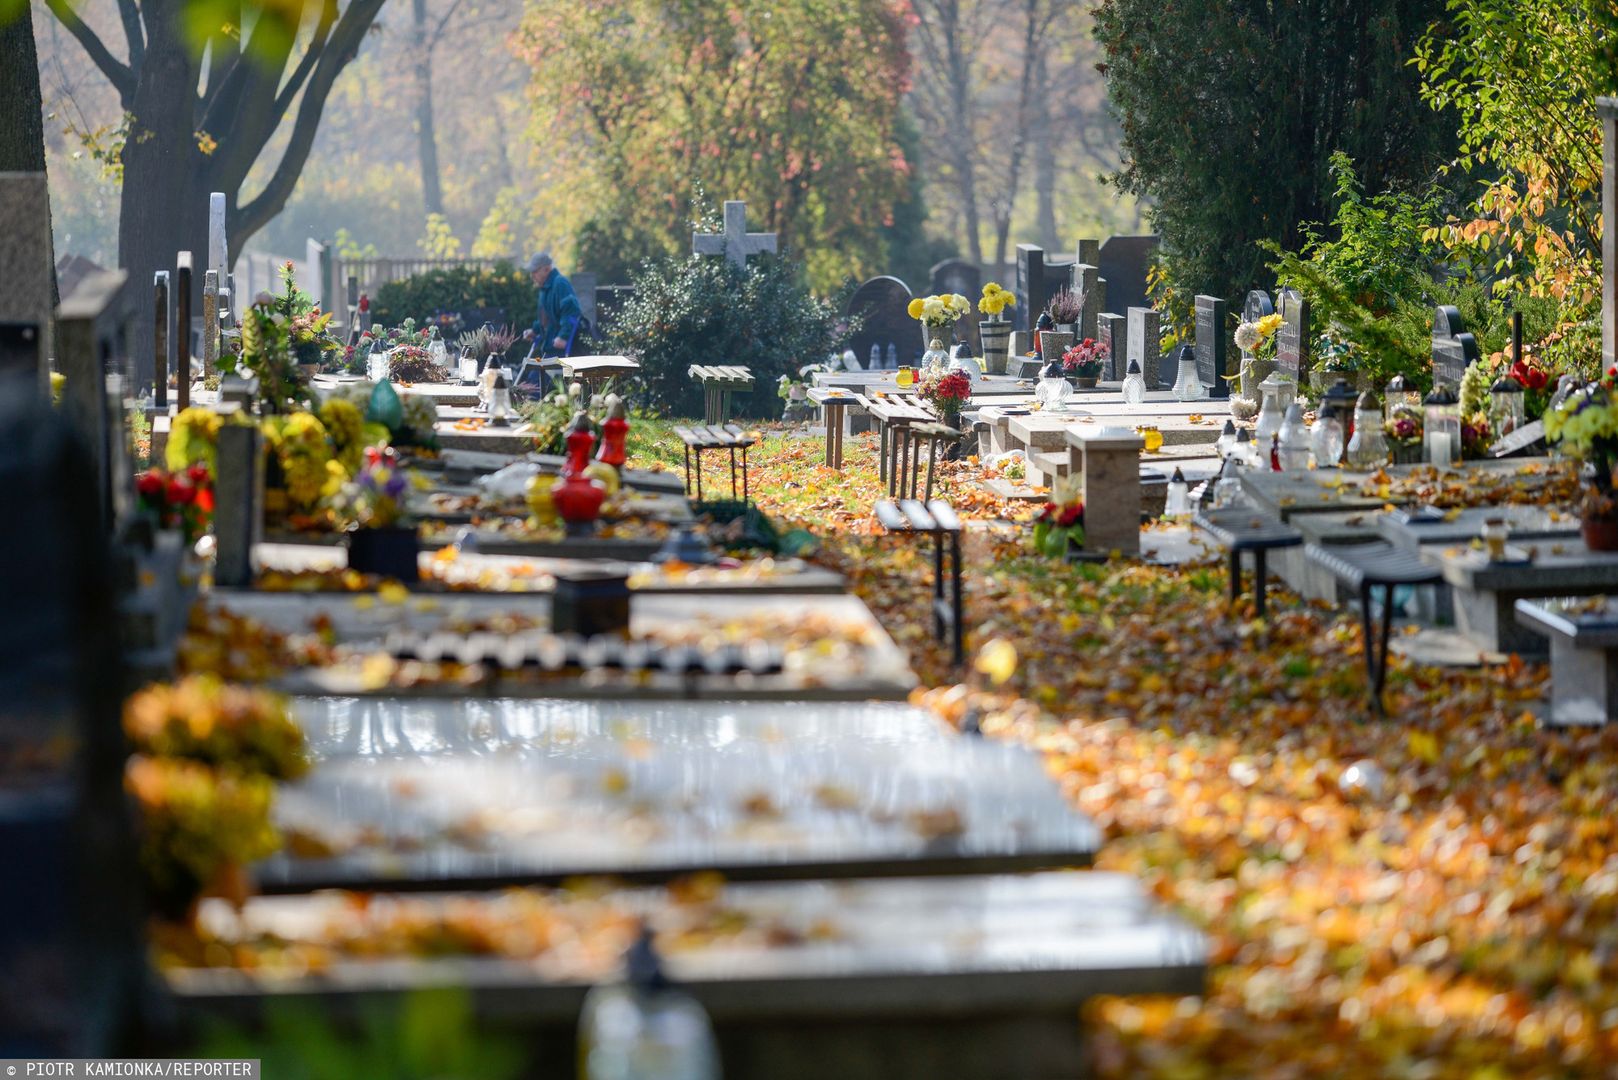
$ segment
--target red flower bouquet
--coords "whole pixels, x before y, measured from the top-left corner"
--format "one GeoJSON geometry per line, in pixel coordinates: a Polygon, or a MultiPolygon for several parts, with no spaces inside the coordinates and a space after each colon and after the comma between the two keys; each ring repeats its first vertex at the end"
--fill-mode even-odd
{"type": "Polygon", "coordinates": [[[180,528],[188,543],[193,543],[205,533],[210,525],[214,504],[212,482],[206,465],[198,462],[181,471],[171,473],[155,467],[136,477],[137,498],[142,508],[155,515],[162,528],[180,528]]]}

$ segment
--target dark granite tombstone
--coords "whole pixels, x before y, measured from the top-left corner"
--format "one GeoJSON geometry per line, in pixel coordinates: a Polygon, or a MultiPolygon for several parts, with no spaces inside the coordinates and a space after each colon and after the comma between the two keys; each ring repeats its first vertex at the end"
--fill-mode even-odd
{"type": "Polygon", "coordinates": [[[174,332],[175,352],[176,405],[179,410],[188,409],[190,402],[192,341],[191,310],[191,292],[193,276],[192,255],[189,251],[178,252],[174,283],[175,313],[174,332]]]}
{"type": "Polygon", "coordinates": [[[64,376],[62,411],[95,462],[103,525],[109,532],[128,506],[133,478],[129,463],[127,420],[122,408],[125,348],[128,314],[123,305],[125,274],[121,271],[100,271],[85,279],[58,309],[58,365],[64,376]]]}
{"type": "Polygon", "coordinates": [[[1045,261],[1043,249],[1037,245],[1019,244],[1016,248],[1016,263],[1015,278],[1012,290],[1016,297],[1016,305],[1009,313],[1012,318],[1014,330],[1028,331],[1032,328],[1049,299],[1045,261]]]}
{"type": "Polygon", "coordinates": [[[1307,299],[1295,289],[1285,288],[1277,294],[1283,321],[1278,333],[1276,355],[1279,372],[1298,386],[1303,386],[1309,376],[1310,363],[1309,350],[1310,334],[1309,305],[1307,299]]]}
{"type": "Polygon", "coordinates": [[[1458,309],[1447,304],[1436,308],[1433,325],[1432,342],[1433,375],[1435,384],[1446,383],[1453,388],[1458,387],[1467,367],[1479,358],[1479,351],[1474,336],[1465,330],[1463,319],[1458,309]]]}
{"type": "Polygon", "coordinates": [[[1146,281],[1147,270],[1159,245],[1159,238],[1154,235],[1142,236],[1114,236],[1108,239],[1091,258],[1082,261],[1096,263],[1100,276],[1108,282],[1107,308],[1113,311],[1126,311],[1132,307],[1150,305],[1146,281]]]}
{"type": "Polygon", "coordinates": [[[922,335],[919,323],[908,315],[907,307],[913,297],[910,288],[896,277],[882,276],[868,280],[858,287],[850,298],[845,313],[863,318],[860,329],[851,336],[849,346],[860,359],[866,357],[875,345],[884,351],[895,350],[902,361],[907,363],[922,352],[922,335]]]}
{"type": "Polygon", "coordinates": [[[957,324],[957,338],[967,342],[972,346],[974,355],[982,355],[981,346],[977,324],[976,304],[981,295],[983,274],[980,268],[975,264],[961,258],[954,258],[938,263],[931,268],[929,291],[934,294],[953,293],[964,296],[972,306],[972,310],[957,324]]]}
{"type": "Polygon", "coordinates": [[[215,498],[216,567],[214,577],[217,586],[229,588],[250,588],[253,580],[252,554],[254,545],[263,538],[264,465],[259,428],[250,425],[228,424],[221,427],[218,437],[215,498]]]}
{"type": "Polygon", "coordinates": [[[0,533],[0,596],[6,597],[6,618],[0,621],[0,859],[6,887],[0,889],[0,1056],[100,1056],[127,1016],[140,975],[139,914],[133,875],[134,840],[125,809],[122,776],[124,753],[119,714],[123,686],[117,635],[116,594],[95,491],[96,465],[62,413],[47,407],[33,373],[5,377],[0,391],[0,481],[15,506],[27,509],[0,533]]]}
{"type": "Polygon", "coordinates": [[[1244,301],[1243,313],[1242,317],[1243,321],[1254,322],[1275,313],[1275,308],[1269,293],[1264,290],[1250,290],[1244,301]]]}
{"type": "Polygon", "coordinates": [[[1108,346],[1109,353],[1103,372],[1103,378],[1109,380],[1122,379],[1126,369],[1127,359],[1127,317],[1104,311],[1098,318],[1098,340],[1108,346]]]}
{"type": "Polygon", "coordinates": [[[1228,398],[1231,392],[1226,377],[1229,373],[1226,325],[1226,303],[1223,299],[1199,294],[1195,299],[1195,345],[1198,374],[1201,381],[1209,387],[1209,396],[1218,399],[1228,398]]]}

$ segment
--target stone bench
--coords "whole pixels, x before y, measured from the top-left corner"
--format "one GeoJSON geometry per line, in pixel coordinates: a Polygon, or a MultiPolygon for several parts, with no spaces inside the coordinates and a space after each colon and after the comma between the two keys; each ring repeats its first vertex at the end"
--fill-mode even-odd
{"type": "Polygon", "coordinates": [[[1545,638],[1521,625],[1516,618],[1517,600],[1618,593],[1618,553],[1590,552],[1578,538],[1510,544],[1505,561],[1492,562],[1484,551],[1458,547],[1423,549],[1423,557],[1437,566],[1452,591],[1456,628],[1470,641],[1486,651],[1539,656],[1546,652],[1545,638]]]}
{"type": "Polygon", "coordinates": [[[1581,602],[1517,600],[1514,607],[1515,619],[1522,627],[1544,636],[1549,640],[1551,675],[1551,723],[1559,725],[1603,724],[1618,719],[1618,609],[1603,598],[1596,601],[1581,602]]]}

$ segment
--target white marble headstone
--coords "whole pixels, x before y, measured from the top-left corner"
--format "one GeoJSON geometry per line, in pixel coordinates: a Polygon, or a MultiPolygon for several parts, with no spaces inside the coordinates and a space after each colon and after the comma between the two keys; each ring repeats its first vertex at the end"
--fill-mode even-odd
{"type": "Polygon", "coordinates": [[[217,285],[224,283],[229,272],[227,225],[227,205],[225,193],[215,192],[209,196],[208,256],[206,269],[215,272],[217,285]]]}

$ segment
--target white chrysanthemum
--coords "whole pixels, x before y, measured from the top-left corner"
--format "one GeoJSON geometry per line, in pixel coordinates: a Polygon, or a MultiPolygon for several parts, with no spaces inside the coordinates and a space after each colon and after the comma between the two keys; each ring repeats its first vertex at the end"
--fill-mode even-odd
{"type": "Polygon", "coordinates": [[[1235,335],[1235,345],[1244,352],[1250,352],[1261,343],[1262,335],[1254,323],[1244,322],[1239,325],[1235,335]]]}
{"type": "Polygon", "coordinates": [[[406,393],[402,395],[402,414],[405,425],[418,432],[431,433],[438,418],[438,409],[435,399],[425,395],[406,393]]]}

